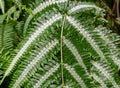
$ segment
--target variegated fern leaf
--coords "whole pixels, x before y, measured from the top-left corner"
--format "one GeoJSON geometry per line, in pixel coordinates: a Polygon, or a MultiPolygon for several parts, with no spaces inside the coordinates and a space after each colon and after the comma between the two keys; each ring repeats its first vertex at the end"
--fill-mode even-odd
{"type": "Polygon", "coordinates": [[[33,14],[26,15],[26,20],[24,26],[24,37],[23,41],[19,44],[17,49],[14,50],[10,58],[10,63],[8,64],[3,76],[1,80],[1,88],[120,88],[120,78],[118,73],[120,68],[120,55],[118,46],[119,38],[116,34],[111,32],[108,28],[104,27],[106,23],[102,20],[104,15],[103,10],[96,6],[90,3],[81,2],[66,0],[37,0],[30,6],[33,10],[33,14]]]}

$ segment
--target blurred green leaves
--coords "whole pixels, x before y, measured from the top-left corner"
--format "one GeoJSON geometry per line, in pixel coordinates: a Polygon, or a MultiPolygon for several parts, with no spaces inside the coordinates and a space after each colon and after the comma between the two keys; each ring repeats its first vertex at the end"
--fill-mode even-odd
{"type": "Polygon", "coordinates": [[[2,11],[3,15],[5,12],[5,4],[4,0],[0,0],[0,7],[2,11]]]}

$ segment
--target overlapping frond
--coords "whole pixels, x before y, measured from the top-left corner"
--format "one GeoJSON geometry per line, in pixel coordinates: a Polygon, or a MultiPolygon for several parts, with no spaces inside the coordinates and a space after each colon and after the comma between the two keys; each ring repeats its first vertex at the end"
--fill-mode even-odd
{"type": "Polygon", "coordinates": [[[14,37],[15,39],[14,34],[15,36],[14,29],[14,23],[10,22],[9,23],[1,24],[0,25],[0,50],[5,49],[5,50],[9,50],[13,49],[14,43],[14,37]]]}

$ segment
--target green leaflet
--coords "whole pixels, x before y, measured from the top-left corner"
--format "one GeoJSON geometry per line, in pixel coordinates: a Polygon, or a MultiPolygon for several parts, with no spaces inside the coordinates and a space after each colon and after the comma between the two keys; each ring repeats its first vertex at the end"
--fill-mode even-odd
{"type": "Polygon", "coordinates": [[[119,77],[116,73],[120,66],[119,53],[119,49],[117,45],[119,38],[116,34],[112,33],[106,28],[101,25],[95,25],[96,20],[93,18],[103,16],[102,9],[92,4],[88,3],[80,2],[78,3],[74,1],[66,0],[46,0],[44,1],[35,1],[38,3],[33,3],[37,6],[33,9],[34,16],[30,15],[26,16],[27,17],[26,21],[24,25],[24,29],[25,35],[23,39],[15,50],[10,58],[10,64],[6,64],[7,68],[6,68],[3,76],[1,82],[1,87],[4,87],[4,83],[5,85],[7,80],[9,83],[5,86],[8,88],[65,88],[119,88],[120,82],[118,81],[119,77]]]}

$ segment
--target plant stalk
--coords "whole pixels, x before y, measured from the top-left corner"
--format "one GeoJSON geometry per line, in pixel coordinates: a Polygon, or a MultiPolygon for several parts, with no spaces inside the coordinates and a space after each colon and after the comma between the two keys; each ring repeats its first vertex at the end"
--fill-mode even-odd
{"type": "Polygon", "coordinates": [[[60,46],[61,58],[61,70],[62,82],[62,88],[64,88],[64,72],[63,68],[64,64],[63,59],[63,49],[62,51],[63,43],[63,31],[65,23],[66,15],[66,13],[63,18],[62,28],[61,31],[60,42],[60,46]]]}

